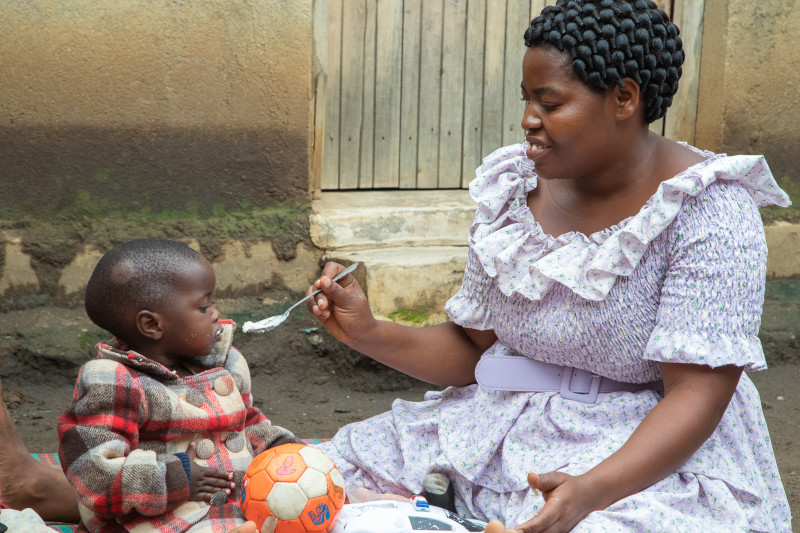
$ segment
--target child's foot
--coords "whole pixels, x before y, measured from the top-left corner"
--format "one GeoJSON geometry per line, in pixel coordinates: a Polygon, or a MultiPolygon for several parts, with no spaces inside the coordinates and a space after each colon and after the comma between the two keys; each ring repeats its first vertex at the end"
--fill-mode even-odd
{"type": "MultiPolygon", "coordinates": [[[[78,522],[80,518],[77,506],[77,498],[62,471],[45,465],[34,459],[19,436],[4,401],[0,401],[0,497],[5,506],[19,510],[32,507],[43,519],[51,521],[78,522]]],[[[0,400],[2,400],[2,383],[0,383],[0,400]]]]}
{"type": "Polygon", "coordinates": [[[423,480],[423,495],[430,504],[447,510],[456,513],[454,488],[450,480],[446,475],[439,473],[428,473],[423,480]]]}
{"type": "Polygon", "coordinates": [[[258,533],[256,523],[249,521],[237,527],[228,533],[258,533]]]}

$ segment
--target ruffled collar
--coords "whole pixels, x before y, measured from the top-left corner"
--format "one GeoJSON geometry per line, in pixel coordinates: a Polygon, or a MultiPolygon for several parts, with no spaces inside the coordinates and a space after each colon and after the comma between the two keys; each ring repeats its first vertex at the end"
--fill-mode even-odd
{"type": "Polygon", "coordinates": [[[789,206],[791,202],[775,181],[763,156],[714,154],[683,144],[703,156],[705,160],[661,183],[655,193],[636,214],[606,229],[587,235],[575,231],[555,236],[547,234],[533,217],[527,205],[527,194],[538,185],[533,163],[526,157],[524,144],[516,144],[499,149],[485,159],[470,187],[470,194],[478,205],[474,222],[470,230],[470,245],[488,275],[495,278],[501,291],[508,296],[517,293],[530,300],[541,300],[555,282],[560,283],[585,299],[602,300],[608,295],[618,276],[629,276],[635,269],[650,243],[669,226],[679,213],[685,198],[696,196],[717,180],[736,181],[747,189],[758,207],[769,205],[789,206]]]}

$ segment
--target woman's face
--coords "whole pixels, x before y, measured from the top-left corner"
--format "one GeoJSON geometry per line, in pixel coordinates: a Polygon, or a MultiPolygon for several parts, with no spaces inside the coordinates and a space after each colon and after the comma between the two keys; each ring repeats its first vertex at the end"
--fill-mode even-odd
{"type": "Polygon", "coordinates": [[[617,107],[612,92],[603,93],[592,90],[575,75],[569,54],[548,46],[537,46],[528,49],[524,55],[523,66],[522,96],[526,104],[522,124],[529,145],[526,154],[535,164],[537,174],[544,179],[569,179],[591,177],[602,170],[612,153],[616,122],[614,119],[617,107]]]}

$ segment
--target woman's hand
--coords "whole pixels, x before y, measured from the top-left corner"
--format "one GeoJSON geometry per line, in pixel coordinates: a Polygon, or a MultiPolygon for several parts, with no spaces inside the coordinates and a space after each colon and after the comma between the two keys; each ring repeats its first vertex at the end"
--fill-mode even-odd
{"type": "MultiPolygon", "coordinates": [[[[594,510],[603,509],[617,501],[643,490],[674,472],[711,436],[726,410],[742,373],[742,368],[731,365],[713,368],[704,365],[673,363],[659,363],[665,390],[664,397],[645,417],[622,447],[583,475],[573,476],[557,472],[539,475],[529,474],[531,488],[541,490],[546,504],[533,519],[508,531],[522,533],[568,531],[594,510]]],[[[504,533],[501,522],[494,522],[486,528],[487,533],[504,533]]]]}
{"type": "Polygon", "coordinates": [[[560,472],[552,472],[544,474],[528,473],[528,483],[534,491],[541,493],[545,500],[545,505],[534,518],[509,530],[500,521],[493,521],[488,524],[485,533],[534,533],[545,532],[550,533],[569,532],[584,518],[591,512],[603,506],[591,504],[596,500],[596,488],[588,486],[586,479],[582,476],[573,476],[560,472]]]}
{"type": "Polygon", "coordinates": [[[337,263],[327,263],[324,268],[321,277],[308,289],[307,294],[318,288],[323,291],[306,304],[308,309],[336,339],[365,355],[379,362],[406,374],[428,383],[445,386],[460,386],[475,383],[474,371],[481,354],[496,338],[493,331],[467,330],[451,322],[442,323],[424,327],[412,327],[385,320],[376,320],[371,311],[365,295],[355,278],[351,275],[346,275],[338,282],[333,282],[332,278],[345,269],[337,263]]]}
{"type": "Polygon", "coordinates": [[[364,337],[370,329],[374,328],[376,322],[371,311],[365,295],[355,278],[350,273],[337,282],[333,282],[332,278],[345,268],[341,265],[330,261],[325,266],[319,279],[307,290],[306,295],[319,288],[323,291],[307,302],[307,308],[337,340],[351,346],[360,338],[364,337]]]}
{"type": "Polygon", "coordinates": [[[210,501],[213,495],[217,492],[225,492],[228,496],[235,489],[234,476],[233,474],[220,469],[199,466],[195,461],[197,448],[197,444],[194,441],[190,443],[186,452],[190,460],[190,493],[188,499],[191,501],[210,501]]]}

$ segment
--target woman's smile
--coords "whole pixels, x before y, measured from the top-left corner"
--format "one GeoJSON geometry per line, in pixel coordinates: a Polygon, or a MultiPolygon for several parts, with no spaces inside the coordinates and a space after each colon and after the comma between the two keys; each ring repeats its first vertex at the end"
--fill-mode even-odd
{"type": "Polygon", "coordinates": [[[524,147],[527,158],[535,162],[543,157],[550,151],[550,147],[540,140],[530,137],[526,137],[524,147]]]}

